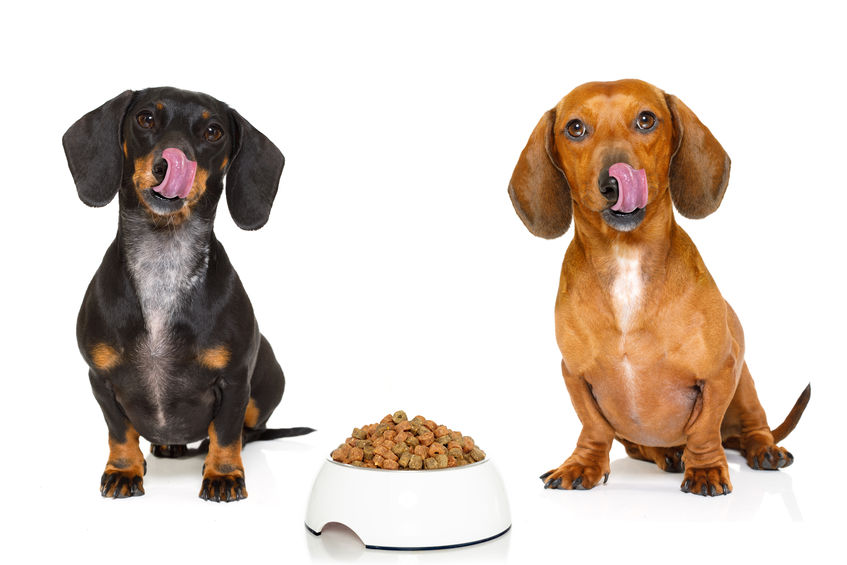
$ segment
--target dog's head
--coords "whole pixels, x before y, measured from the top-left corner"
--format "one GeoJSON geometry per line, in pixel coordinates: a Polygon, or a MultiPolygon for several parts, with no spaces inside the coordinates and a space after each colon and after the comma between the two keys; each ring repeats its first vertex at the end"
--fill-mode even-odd
{"type": "Polygon", "coordinates": [[[588,83],[578,87],[542,116],[520,157],[510,182],[509,191],[515,209],[527,228],[535,235],[554,239],[568,230],[575,207],[579,207],[583,217],[592,218],[601,226],[621,232],[635,230],[643,221],[648,208],[668,192],[680,213],[689,218],[702,218],[714,212],[720,204],[728,183],[730,158],[710,132],[680,100],[642,81],[623,80],[609,83],[588,83]]]}
{"type": "Polygon", "coordinates": [[[213,216],[222,191],[225,176],[228,208],[237,225],[244,229],[258,229],[267,222],[284,164],[284,157],[276,146],[235,111],[213,97],[200,93],[166,87],[124,92],[81,118],[69,128],[63,137],[63,147],[81,200],[91,206],[105,206],[120,189],[122,205],[142,208],[155,224],[178,224],[195,212],[213,216]]]}

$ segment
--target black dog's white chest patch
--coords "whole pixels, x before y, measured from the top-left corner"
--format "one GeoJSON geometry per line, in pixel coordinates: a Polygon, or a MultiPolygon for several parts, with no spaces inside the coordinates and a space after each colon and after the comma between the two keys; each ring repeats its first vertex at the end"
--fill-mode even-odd
{"type": "Polygon", "coordinates": [[[174,375],[174,365],[182,345],[176,341],[173,330],[173,318],[187,302],[191,294],[205,278],[209,259],[209,234],[211,227],[210,223],[189,221],[175,227],[163,229],[153,229],[142,220],[124,217],[124,228],[133,233],[126,246],[127,263],[141,307],[146,331],[135,344],[134,359],[140,378],[147,388],[150,400],[156,408],[155,417],[159,426],[166,427],[168,414],[165,409],[165,399],[169,398],[171,380],[174,375]]]}

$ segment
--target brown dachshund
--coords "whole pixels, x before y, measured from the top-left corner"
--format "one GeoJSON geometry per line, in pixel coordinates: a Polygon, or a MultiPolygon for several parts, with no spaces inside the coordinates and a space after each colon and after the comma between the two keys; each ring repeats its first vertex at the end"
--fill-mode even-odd
{"type": "Polygon", "coordinates": [[[561,372],[583,427],[573,454],[557,468],[541,476],[546,488],[588,489],[609,478],[609,453],[613,439],[618,439],[631,457],[656,463],[664,471],[685,473],[681,490],[702,495],[728,494],[732,489],[724,447],[739,449],[753,469],[776,469],[790,465],[794,456],[776,444],[795,427],[811,395],[807,386],[784,423],[771,431],[744,359],[744,336],[737,316],[720,293],[690,238],[675,222],[671,202],[687,218],[703,218],[718,209],[729,181],[730,159],[714,136],[679,99],[637,79],[581,85],[541,117],[520,157],[508,191],[517,214],[534,235],[550,239],[564,234],[574,217],[574,236],[564,258],[555,310],[557,341],[563,357],[561,372]]]}

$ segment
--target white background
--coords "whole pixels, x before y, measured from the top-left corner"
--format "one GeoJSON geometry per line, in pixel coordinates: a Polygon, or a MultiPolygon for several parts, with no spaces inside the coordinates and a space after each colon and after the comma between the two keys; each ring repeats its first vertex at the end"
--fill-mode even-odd
{"type": "Polygon", "coordinates": [[[239,2],[56,3],[7,8],[3,16],[2,175],[2,465],[2,552],[26,562],[81,556],[91,563],[232,561],[297,563],[336,559],[372,563],[596,561],[668,562],[806,559],[843,533],[845,380],[844,220],[845,92],[843,17],[831,2],[580,3],[259,3],[239,2]],[[746,329],[747,359],[772,426],[780,423],[807,382],[814,384],[811,403],[797,430],[783,443],[797,458],[792,468],[776,473],[753,472],[734,453],[729,455],[735,493],[711,500],[678,492],[681,477],[626,458],[621,446],[614,447],[609,485],[587,492],[545,492],[537,476],[569,456],[580,429],[561,378],[553,330],[553,304],[562,257],[572,232],[553,242],[533,238],[515,215],[505,189],[516,161],[537,119],[572,88],[586,81],[638,77],[680,97],[714,133],[733,158],[730,186],[720,211],[700,222],[681,220],[746,329]],[[107,457],[106,430],[76,346],[74,326],[82,295],[116,229],[117,204],[94,210],[79,202],[61,149],[60,136],[77,118],[125,89],[161,85],[203,91],[229,103],[280,147],[288,160],[269,225],[257,232],[238,231],[222,203],[216,226],[288,378],[286,394],[270,425],[317,427],[316,435],[247,446],[244,455],[250,499],[232,505],[198,500],[202,459],[149,460],[145,497],[117,501],[100,499],[97,486],[107,457]],[[419,413],[473,436],[500,468],[510,496],[514,530],[496,542],[457,551],[413,555],[367,551],[343,531],[313,539],[302,526],[308,492],[321,461],[352,429],[398,409],[419,413]]]}

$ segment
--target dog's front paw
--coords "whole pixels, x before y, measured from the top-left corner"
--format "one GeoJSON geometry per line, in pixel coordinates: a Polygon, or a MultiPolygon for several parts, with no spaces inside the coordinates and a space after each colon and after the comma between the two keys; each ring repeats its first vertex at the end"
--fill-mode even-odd
{"type": "Polygon", "coordinates": [[[752,468],[758,470],[776,470],[790,466],[793,462],[794,458],[792,454],[783,448],[775,445],[762,445],[751,449],[747,449],[745,453],[748,465],[752,468]]]}
{"type": "Polygon", "coordinates": [[[137,471],[131,470],[108,469],[102,474],[101,481],[100,492],[103,497],[120,498],[125,498],[144,495],[143,478],[137,471]]]}
{"type": "Polygon", "coordinates": [[[704,468],[686,468],[683,482],[680,489],[684,492],[705,496],[715,496],[721,494],[725,495],[732,491],[732,486],[729,477],[728,467],[724,466],[704,468]]]}
{"type": "Polygon", "coordinates": [[[220,474],[209,472],[205,472],[199,497],[204,500],[219,502],[223,501],[228,502],[235,501],[247,498],[247,491],[245,487],[245,481],[242,472],[237,472],[226,474],[220,474]]]}
{"type": "Polygon", "coordinates": [[[597,464],[582,464],[570,458],[559,467],[541,475],[540,479],[544,482],[544,489],[585,490],[590,489],[599,484],[602,478],[603,485],[607,482],[609,473],[608,463],[604,466],[597,464]]]}

